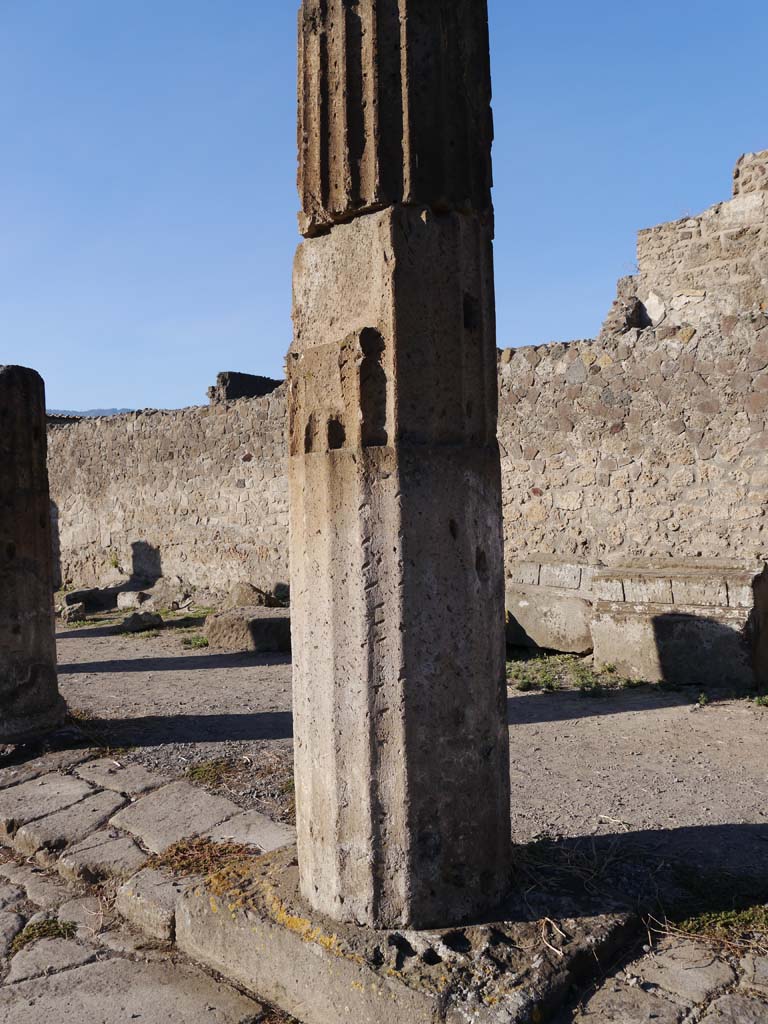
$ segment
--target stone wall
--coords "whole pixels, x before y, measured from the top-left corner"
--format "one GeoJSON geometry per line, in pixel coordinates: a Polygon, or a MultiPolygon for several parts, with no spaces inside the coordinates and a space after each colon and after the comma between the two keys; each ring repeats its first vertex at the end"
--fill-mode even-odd
{"type": "MultiPolygon", "coordinates": [[[[620,281],[617,299],[598,340],[504,350],[498,361],[507,590],[518,638],[568,650],[591,650],[596,603],[607,600],[594,589],[595,573],[610,568],[680,577],[693,571],[704,578],[700,608],[716,621],[745,624],[750,602],[722,600],[721,575],[756,572],[768,555],[768,196],[765,181],[768,151],[742,158],[737,169],[735,197],[700,215],[639,233],[639,274],[620,281]]],[[[287,484],[285,474],[285,395],[282,387],[269,396],[205,408],[139,414],[51,427],[50,464],[52,497],[57,504],[63,578],[82,584],[103,580],[115,561],[130,570],[133,552],[157,551],[163,573],[220,591],[243,579],[265,588],[287,579],[287,484]]],[[[639,609],[644,602],[622,597],[613,599],[639,609]]],[[[691,601],[676,602],[690,616],[691,601]]]]}
{"type": "Polygon", "coordinates": [[[285,390],[284,386],[262,398],[173,411],[149,411],[49,426],[49,475],[57,530],[61,580],[81,585],[105,583],[120,570],[145,577],[178,576],[195,586],[225,592],[236,582],[248,581],[266,590],[288,580],[285,390]]]}

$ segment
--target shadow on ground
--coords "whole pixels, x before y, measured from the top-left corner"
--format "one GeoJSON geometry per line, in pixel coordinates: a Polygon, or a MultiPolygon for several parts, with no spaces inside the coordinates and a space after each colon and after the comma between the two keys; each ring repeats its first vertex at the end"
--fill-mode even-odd
{"type": "Polygon", "coordinates": [[[164,657],[152,656],[94,662],[60,664],[57,670],[59,674],[93,673],[126,673],[135,672],[146,673],[158,671],[181,671],[230,668],[248,666],[290,665],[291,661],[290,655],[276,654],[266,654],[260,655],[244,652],[242,653],[220,653],[168,656],[164,657]]]}

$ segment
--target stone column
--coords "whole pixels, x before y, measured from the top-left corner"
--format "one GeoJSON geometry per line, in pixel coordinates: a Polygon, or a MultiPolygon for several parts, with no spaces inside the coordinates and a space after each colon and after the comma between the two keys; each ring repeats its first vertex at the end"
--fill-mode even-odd
{"type": "Polygon", "coordinates": [[[43,380],[35,371],[16,366],[0,366],[0,743],[23,743],[61,724],[66,708],[57,690],[55,636],[53,609],[51,520],[46,458],[46,418],[43,380]]]}
{"type": "Polygon", "coordinates": [[[304,0],[300,16],[299,121],[301,228],[307,239],[298,248],[294,269],[294,340],[289,354],[291,561],[298,835],[301,890],[314,908],[336,919],[378,927],[441,927],[469,918],[496,903],[507,886],[510,866],[509,780],[504,647],[504,593],[492,248],[490,79],[486,3],[478,0],[304,0]]]}

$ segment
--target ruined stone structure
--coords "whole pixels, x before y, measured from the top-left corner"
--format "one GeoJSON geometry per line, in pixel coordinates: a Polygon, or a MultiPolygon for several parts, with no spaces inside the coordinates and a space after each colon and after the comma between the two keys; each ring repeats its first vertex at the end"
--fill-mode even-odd
{"type": "Polygon", "coordinates": [[[61,724],[66,709],[58,693],[52,597],[52,551],[46,453],[44,382],[35,371],[17,366],[0,366],[0,744],[26,742],[61,724]]]}
{"type": "Polygon", "coordinates": [[[259,398],[270,394],[281,386],[282,381],[262,376],[230,371],[218,373],[216,384],[208,389],[208,397],[211,404],[224,403],[249,398],[259,398]]]}
{"type": "MultiPolygon", "coordinates": [[[[765,313],[768,302],[768,151],[742,157],[736,170],[734,198],[702,214],[640,233],[638,276],[620,281],[618,297],[598,340],[506,350],[499,356],[499,417],[505,533],[504,542],[511,638],[563,650],[590,651],[595,620],[622,622],[618,637],[634,636],[627,673],[664,676],[654,639],[657,629],[683,636],[682,649],[700,651],[702,622],[711,624],[707,638],[738,678],[744,673],[746,654],[733,644],[754,609],[751,579],[768,555],[768,338],[765,313]],[[640,610],[630,635],[624,627],[640,610]]],[[[144,413],[52,427],[50,441],[51,492],[58,507],[62,573],[78,585],[105,579],[114,553],[129,566],[132,542],[147,538],[159,550],[164,571],[225,592],[244,579],[268,590],[287,577],[287,493],[284,388],[265,398],[176,412],[144,413]]],[[[426,409],[436,388],[420,382],[418,399],[426,409]]],[[[700,664],[723,666],[723,659],[697,659],[700,664]]]]}
{"type": "Polygon", "coordinates": [[[334,918],[379,927],[424,927],[461,920],[495,903],[507,886],[510,870],[508,744],[505,718],[502,545],[490,195],[490,80],[485,3],[364,0],[355,5],[305,0],[300,16],[299,129],[302,242],[294,265],[294,339],[288,358],[292,609],[298,846],[302,893],[314,908],[334,918]]]}
{"type": "Polygon", "coordinates": [[[226,593],[239,582],[249,582],[268,592],[288,580],[288,497],[285,459],[286,447],[285,386],[264,397],[173,411],[148,411],[63,424],[57,418],[49,426],[49,469],[57,538],[58,576],[62,582],[88,586],[111,581],[116,574],[142,577],[179,576],[192,585],[226,593]]]}

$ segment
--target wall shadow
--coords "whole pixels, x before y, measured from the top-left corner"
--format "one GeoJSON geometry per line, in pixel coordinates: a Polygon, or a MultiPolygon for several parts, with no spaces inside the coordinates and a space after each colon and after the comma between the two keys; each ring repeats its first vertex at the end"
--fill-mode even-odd
{"type": "Polygon", "coordinates": [[[290,654],[258,654],[250,652],[221,653],[168,656],[152,656],[96,662],[66,663],[58,666],[58,674],[101,673],[120,673],[170,671],[185,671],[241,667],[250,666],[291,665],[291,658],[290,654]]]}
{"type": "Polygon", "coordinates": [[[719,688],[731,686],[747,692],[754,687],[755,681],[748,633],[741,632],[712,618],[675,612],[653,616],[652,623],[654,638],[663,680],[667,682],[682,681],[690,685],[719,688]]]}
{"type": "Polygon", "coordinates": [[[159,548],[145,541],[136,541],[131,544],[132,559],[131,574],[129,581],[119,589],[126,590],[137,590],[154,585],[162,576],[162,560],[159,548]]]}
{"type": "Polygon", "coordinates": [[[58,507],[55,501],[50,500],[50,515],[52,556],[53,592],[60,590],[63,585],[61,563],[61,547],[60,538],[59,515],[58,507]]]}
{"type": "Polygon", "coordinates": [[[561,721],[570,721],[590,717],[599,717],[694,704],[699,692],[692,689],[668,690],[655,689],[652,683],[646,687],[605,691],[599,696],[584,694],[574,691],[535,692],[507,698],[507,725],[522,725],[561,721]]]}
{"type": "Polygon", "coordinates": [[[209,743],[239,741],[292,739],[293,735],[292,716],[291,711],[279,712],[258,712],[249,714],[175,715],[163,715],[116,719],[90,719],[76,724],[81,739],[73,738],[71,747],[151,747],[177,743],[209,743]]]}

